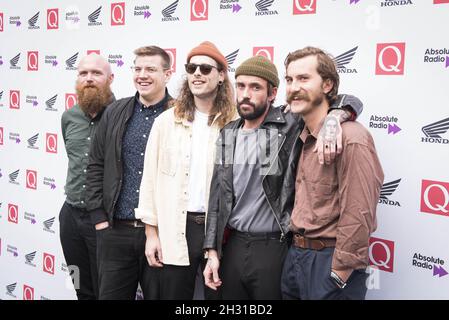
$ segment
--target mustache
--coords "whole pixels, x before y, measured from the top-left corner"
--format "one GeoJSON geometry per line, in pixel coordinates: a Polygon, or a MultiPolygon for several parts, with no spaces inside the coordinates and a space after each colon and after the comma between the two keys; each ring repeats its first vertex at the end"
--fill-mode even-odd
{"type": "Polygon", "coordinates": [[[310,101],[310,96],[309,98],[308,94],[303,91],[296,91],[291,93],[290,93],[287,98],[287,102],[290,104],[293,100],[297,99],[299,100],[310,101]]]}
{"type": "Polygon", "coordinates": [[[256,108],[256,105],[249,100],[249,98],[244,98],[243,100],[239,101],[237,101],[237,106],[239,107],[243,104],[251,105],[254,108],[256,108]]]}

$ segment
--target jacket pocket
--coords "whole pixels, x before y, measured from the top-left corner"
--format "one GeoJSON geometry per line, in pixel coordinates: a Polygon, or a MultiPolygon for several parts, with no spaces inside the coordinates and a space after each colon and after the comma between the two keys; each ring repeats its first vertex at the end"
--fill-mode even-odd
{"type": "Polygon", "coordinates": [[[166,147],[168,148],[163,148],[161,155],[161,171],[162,173],[170,176],[174,176],[176,172],[176,157],[174,148],[166,147]]]}

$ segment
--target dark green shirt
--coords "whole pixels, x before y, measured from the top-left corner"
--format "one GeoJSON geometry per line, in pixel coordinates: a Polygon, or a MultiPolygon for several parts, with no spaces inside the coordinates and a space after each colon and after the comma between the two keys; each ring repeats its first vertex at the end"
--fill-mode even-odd
{"type": "Polygon", "coordinates": [[[77,104],[70,109],[65,111],[62,116],[61,121],[62,134],[68,158],[68,166],[66,183],[65,188],[66,198],[66,202],[78,208],[85,208],[86,173],[89,157],[90,145],[95,133],[101,114],[93,118],[85,114],[77,104]]]}

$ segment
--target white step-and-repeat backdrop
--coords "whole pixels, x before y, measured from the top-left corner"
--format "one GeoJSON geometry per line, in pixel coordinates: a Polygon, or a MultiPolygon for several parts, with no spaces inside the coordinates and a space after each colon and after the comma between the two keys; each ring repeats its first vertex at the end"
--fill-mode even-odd
{"type": "MultiPolygon", "coordinates": [[[[174,76],[169,85],[170,94],[176,95],[184,74],[183,67],[187,53],[192,47],[205,40],[213,41],[227,57],[231,76],[240,62],[253,55],[265,55],[274,61],[284,77],[283,61],[288,52],[310,45],[321,47],[335,56],[341,78],[341,92],[354,94],[362,99],[365,107],[360,120],[373,134],[385,174],[385,181],[378,207],[378,228],[371,240],[370,263],[374,268],[370,283],[369,299],[449,299],[449,172],[447,168],[449,161],[449,42],[446,33],[449,28],[449,0],[214,0],[62,1],[0,0],[0,299],[74,299],[75,295],[60,246],[58,215],[64,200],[64,189],[67,161],[60,126],[61,114],[76,102],[74,86],[78,61],[90,51],[97,51],[108,59],[115,74],[113,90],[117,98],[133,95],[132,72],[133,50],[141,46],[155,44],[167,50],[173,59],[174,76]]],[[[285,86],[282,82],[277,102],[282,103],[285,97],[285,86]]]]}

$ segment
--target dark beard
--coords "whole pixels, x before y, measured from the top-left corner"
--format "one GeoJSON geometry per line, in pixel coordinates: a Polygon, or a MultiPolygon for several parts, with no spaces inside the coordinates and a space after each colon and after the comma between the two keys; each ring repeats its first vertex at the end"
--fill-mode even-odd
{"type": "Polygon", "coordinates": [[[104,110],[107,105],[112,102],[112,97],[113,95],[111,90],[109,84],[106,84],[102,87],[91,85],[85,85],[87,86],[77,85],[76,87],[76,91],[78,98],[78,104],[83,111],[87,114],[91,115],[95,115],[99,113],[104,110]]]}
{"type": "Polygon", "coordinates": [[[241,101],[237,101],[237,110],[241,118],[247,120],[253,120],[257,119],[263,115],[267,109],[268,108],[268,104],[256,105],[250,102],[250,100],[246,98],[247,99],[245,99],[241,101]],[[244,104],[251,105],[254,109],[252,113],[243,113],[240,108],[241,104],[244,104]]]}

